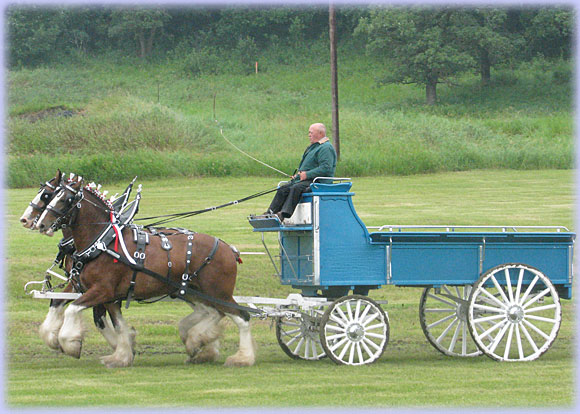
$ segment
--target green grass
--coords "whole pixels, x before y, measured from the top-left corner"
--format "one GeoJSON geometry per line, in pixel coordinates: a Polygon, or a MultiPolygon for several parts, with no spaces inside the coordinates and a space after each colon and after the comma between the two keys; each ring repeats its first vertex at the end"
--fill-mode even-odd
{"type": "MultiPolygon", "coordinates": [[[[226,322],[219,363],[198,366],[184,365],[186,356],[177,331],[177,321],[188,313],[188,307],[182,303],[134,304],[123,314],[138,331],[135,363],[132,368],[107,370],[97,359],[111,351],[92,325],[90,314],[84,315],[88,333],[81,359],[77,360],[50,351],[38,337],[37,330],[47,311],[48,301],[34,300],[24,294],[22,288],[27,281],[40,279],[56,253],[57,238],[48,238],[21,228],[17,219],[35,193],[34,189],[6,190],[7,235],[6,262],[6,360],[5,399],[10,407],[249,407],[499,407],[570,408],[574,403],[575,304],[563,299],[563,321],[559,335],[552,348],[536,362],[519,364],[497,363],[488,358],[462,359],[444,357],[430,346],[422,333],[418,316],[418,306],[421,289],[388,286],[371,293],[371,297],[390,301],[385,307],[391,322],[391,338],[385,353],[376,364],[360,367],[336,366],[327,359],[317,362],[293,361],[278,346],[270,321],[252,320],[253,333],[259,348],[257,362],[253,367],[236,369],[221,366],[227,356],[235,352],[237,345],[236,329],[230,321],[226,322]]],[[[529,225],[563,225],[573,230],[574,172],[569,170],[511,171],[492,170],[393,177],[357,178],[353,185],[355,208],[366,225],[399,224],[529,225]]],[[[265,177],[144,180],[140,217],[202,208],[222,203],[273,186],[273,179],[265,177]]],[[[181,221],[175,224],[218,236],[245,251],[263,251],[259,235],[252,232],[245,218],[251,213],[261,212],[270,201],[267,197],[181,221]]],[[[284,297],[294,290],[280,285],[267,258],[263,256],[243,256],[244,264],[240,266],[236,294],[284,297]]],[[[125,189],[126,181],[120,181],[104,186],[112,193],[125,189]]],[[[274,247],[275,234],[267,241],[274,247]]]]}
{"type": "MultiPolygon", "coordinates": [[[[227,138],[252,155],[288,173],[293,171],[305,146],[308,126],[316,120],[331,125],[329,76],[326,65],[304,65],[297,68],[291,65],[270,64],[267,71],[250,75],[208,75],[193,78],[183,71],[179,60],[162,63],[110,62],[104,59],[87,58],[76,63],[8,72],[7,181],[8,187],[28,187],[41,180],[45,170],[60,167],[96,177],[105,183],[133,177],[138,169],[142,178],[267,175],[274,177],[275,173],[239,154],[223,140],[213,117],[213,100],[216,95],[216,115],[227,138]],[[32,123],[28,115],[57,106],[80,112],[69,118],[51,116],[32,123]]],[[[476,169],[564,169],[573,167],[572,84],[557,79],[554,75],[564,64],[493,71],[494,83],[488,88],[481,88],[475,75],[464,75],[455,87],[440,85],[438,89],[440,103],[435,107],[424,106],[424,90],[414,85],[391,85],[377,87],[375,79],[385,69],[367,57],[349,54],[339,61],[340,97],[341,158],[336,175],[362,176],[390,174],[401,175],[445,171],[460,171],[476,169]]]]}

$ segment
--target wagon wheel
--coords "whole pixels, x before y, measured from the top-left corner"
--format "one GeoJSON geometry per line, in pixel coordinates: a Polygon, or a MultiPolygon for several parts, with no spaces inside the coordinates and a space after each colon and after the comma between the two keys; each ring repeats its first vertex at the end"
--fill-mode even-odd
{"type": "Polygon", "coordinates": [[[429,342],[439,351],[447,356],[468,357],[478,356],[482,354],[472,338],[468,330],[467,318],[468,300],[472,289],[472,285],[458,286],[448,286],[444,285],[438,288],[427,287],[423,292],[419,307],[420,322],[424,333],[429,342]]]}
{"type": "Polygon", "coordinates": [[[337,364],[354,365],[368,364],[376,361],[382,354],[388,342],[390,329],[387,315],[377,303],[366,297],[359,295],[352,295],[343,297],[332,303],[322,317],[320,335],[322,345],[327,355],[337,364]]]}
{"type": "Polygon", "coordinates": [[[326,356],[321,344],[319,335],[320,319],[324,312],[321,308],[317,308],[304,312],[300,312],[295,307],[289,310],[288,315],[276,318],[276,336],[279,344],[283,351],[289,356],[294,359],[313,360],[318,360],[326,356]]]}
{"type": "Polygon", "coordinates": [[[470,331],[479,348],[488,356],[498,361],[528,361],[537,359],[548,350],[558,334],[561,322],[561,308],[558,294],[554,286],[546,276],[535,268],[522,264],[504,264],[491,269],[479,278],[475,285],[469,300],[468,321],[470,331]]]}

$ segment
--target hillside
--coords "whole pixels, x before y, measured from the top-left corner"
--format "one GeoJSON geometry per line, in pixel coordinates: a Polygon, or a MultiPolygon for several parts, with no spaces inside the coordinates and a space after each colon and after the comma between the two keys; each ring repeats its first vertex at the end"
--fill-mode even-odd
{"type": "MultiPolygon", "coordinates": [[[[285,65],[272,60],[259,63],[259,74],[191,76],[177,59],[155,64],[137,60],[86,57],[77,62],[8,72],[8,115],[5,145],[8,165],[7,182],[8,187],[28,187],[36,184],[57,168],[82,174],[104,183],[140,175],[141,179],[177,176],[282,176],[241,155],[224,140],[214,119],[214,111],[225,136],[243,150],[281,170],[292,173],[307,142],[307,128],[313,121],[331,125],[329,69],[326,64],[315,64],[306,58],[285,65]]],[[[491,85],[484,89],[475,75],[464,75],[456,86],[440,85],[438,89],[439,103],[433,107],[424,106],[424,90],[412,85],[377,85],[375,79],[384,69],[367,56],[352,55],[339,58],[339,80],[341,156],[337,171],[338,176],[395,175],[478,169],[568,169],[573,167],[573,130],[571,64],[540,60],[522,67],[493,71],[491,85]]]]}

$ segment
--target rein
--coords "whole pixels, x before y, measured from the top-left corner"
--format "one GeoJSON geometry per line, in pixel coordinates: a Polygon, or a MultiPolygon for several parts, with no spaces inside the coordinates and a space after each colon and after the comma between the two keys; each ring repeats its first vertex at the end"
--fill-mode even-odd
{"type": "Polygon", "coordinates": [[[180,219],[186,218],[200,214],[208,212],[217,210],[225,207],[238,204],[242,202],[247,201],[276,191],[281,187],[277,187],[271,189],[262,191],[240,199],[228,202],[224,204],[216,206],[198,210],[186,212],[163,215],[134,219],[134,221],[140,221],[156,219],[163,219],[156,222],[147,224],[143,227],[149,228],[150,227],[157,226],[180,219]]]}

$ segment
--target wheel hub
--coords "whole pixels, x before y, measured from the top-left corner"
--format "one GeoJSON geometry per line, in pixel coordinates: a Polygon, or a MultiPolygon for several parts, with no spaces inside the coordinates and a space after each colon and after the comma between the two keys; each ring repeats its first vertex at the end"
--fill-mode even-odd
{"type": "Polygon", "coordinates": [[[507,312],[507,318],[509,322],[514,323],[518,323],[522,321],[524,317],[524,311],[522,307],[517,305],[514,305],[509,308],[507,312]]]}
{"type": "Polygon", "coordinates": [[[463,304],[459,303],[461,304],[457,304],[456,309],[456,315],[459,320],[463,322],[467,322],[467,308],[468,310],[467,304],[463,304]]]}
{"type": "Polygon", "coordinates": [[[362,340],[364,336],[364,330],[363,326],[357,323],[354,323],[348,327],[346,332],[349,339],[354,342],[357,342],[362,340]]]}

